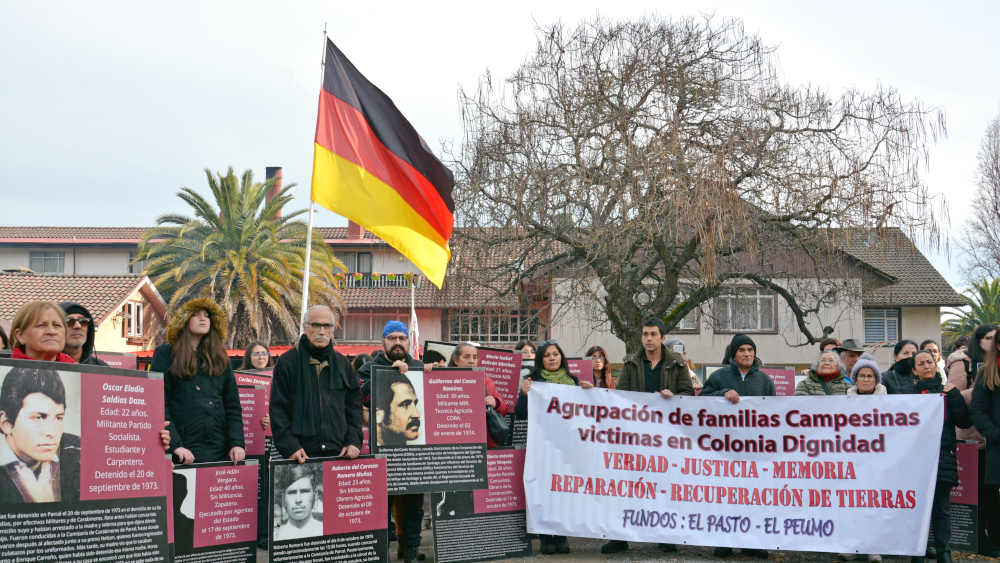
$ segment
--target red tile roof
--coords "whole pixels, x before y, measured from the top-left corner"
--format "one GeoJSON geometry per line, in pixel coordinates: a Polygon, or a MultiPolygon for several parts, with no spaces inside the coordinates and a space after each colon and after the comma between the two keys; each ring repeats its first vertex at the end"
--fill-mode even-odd
{"type": "MultiPolygon", "coordinates": [[[[414,299],[416,308],[440,309],[488,306],[509,308],[517,306],[516,298],[497,299],[490,290],[479,286],[466,288],[455,282],[454,276],[447,276],[443,287],[440,291],[427,280],[422,278],[415,292],[414,299]]],[[[410,308],[410,290],[406,288],[356,288],[346,287],[341,289],[347,309],[380,308],[410,308]]]]}
{"type": "Polygon", "coordinates": [[[141,275],[102,276],[96,275],[40,275],[28,273],[0,273],[0,319],[11,320],[18,309],[26,303],[36,300],[65,301],[74,301],[87,308],[99,324],[116,311],[118,306],[141,285],[146,278],[141,275]]]}
{"type": "Polygon", "coordinates": [[[118,242],[125,243],[138,241],[148,227],[68,227],[34,226],[19,227],[13,226],[0,226],[0,240],[15,242],[19,240],[30,241],[61,242],[118,242]]]}
{"type": "MultiPolygon", "coordinates": [[[[0,226],[0,242],[17,243],[62,244],[116,244],[137,243],[150,227],[65,227],[43,226],[0,226]]],[[[349,242],[347,227],[317,227],[326,241],[349,242]]],[[[357,241],[362,244],[386,244],[373,234],[366,231],[363,238],[357,241]]]]}

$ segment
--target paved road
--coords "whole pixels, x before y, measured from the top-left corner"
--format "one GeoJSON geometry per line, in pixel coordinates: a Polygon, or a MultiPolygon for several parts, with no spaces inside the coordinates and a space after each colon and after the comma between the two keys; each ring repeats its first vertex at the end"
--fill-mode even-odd
{"type": "MultiPolygon", "coordinates": [[[[658,550],[656,544],[632,544],[629,551],[614,555],[602,555],[599,548],[604,541],[584,538],[572,538],[568,541],[573,552],[563,555],[543,555],[537,554],[529,558],[512,559],[507,561],[528,561],[540,563],[552,562],[591,561],[633,562],[646,561],[669,562],[722,562],[751,561],[755,560],[741,556],[738,551],[732,556],[725,558],[712,557],[712,548],[692,546],[680,546],[675,554],[666,554],[658,550]]],[[[798,562],[821,563],[837,561],[832,554],[805,552],[770,552],[769,560],[784,563],[798,562]]],[[[425,563],[433,563],[433,553],[431,531],[424,530],[421,552],[426,555],[425,563]]],[[[957,552],[953,554],[955,562],[971,562],[996,561],[996,559],[957,552]]],[[[885,556],[883,562],[909,562],[909,557],[885,556]]],[[[266,551],[258,551],[258,563],[267,563],[266,551]]],[[[396,561],[396,542],[390,544],[391,561],[396,561]]],[[[533,549],[538,550],[538,541],[533,541],[533,549]]]]}

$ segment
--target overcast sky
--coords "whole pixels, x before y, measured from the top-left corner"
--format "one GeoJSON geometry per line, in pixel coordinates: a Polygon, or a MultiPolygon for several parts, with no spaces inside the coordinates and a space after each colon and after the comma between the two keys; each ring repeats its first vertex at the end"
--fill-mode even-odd
{"type": "MultiPolygon", "coordinates": [[[[615,19],[654,14],[666,17],[696,16],[710,12],[718,18],[741,17],[747,30],[777,48],[778,69],[786,83],[819,86],[834,94],[851,87],[869,90],[879,84],[895,87],[905,97],[945,111],[949,136],[932,146],[926,178],[933,192],[946,197],[950,212],[949,233],[954,237],[966,216],[975,186],[976,153],[986,125],[1000,110],[1000,50],[997,39],[1000,3],[994,1],[858,2],[797,1],[523,2],[243,2],[1,2],[0,15],[0,183],[3,187],[0,225],[68,225],[113,226],[151,225],[159,214],[189,211],[175,195],[181,186],[207,191],[203,170],[250,169],[263,180],[265,165],[283,165],[285,181],[298,183],[292,208],[307,207],[320,72],[324,22],[331,38],[371,81],[387,93],[439,155],[442,144],[461,139],[457,90],[472,89],[485,70],[507,77],[534,47],[536,25],[560,20],[570,25],[598,14],[615,19]]],[[[959,272],[943,253],[929,251],[932,261],[958,287],[959,272]]],[[[344,220],[323,209],[317,215],[318,226],[343,225],[344,220]]]]}

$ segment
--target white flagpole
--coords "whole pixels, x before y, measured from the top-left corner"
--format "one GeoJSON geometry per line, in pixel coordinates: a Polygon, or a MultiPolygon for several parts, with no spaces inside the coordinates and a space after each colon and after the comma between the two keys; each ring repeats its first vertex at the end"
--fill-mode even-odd
{"type": "Polygon", "coordinates": [[[419,345],[419,333],[418,320],[415,309],[415,288],[416,276],[411,281],[411,315],[409,331],[410,331],[410,340],[411,348],[410,353],[412,357],[416,358],[419,345]]]}
{"type": "MultiPolygon", "coordinates": [[[[309,291],[309,282],[311,271],[311,250],[315,210],[315,205],[310,192],[310,201],[305,260],[303,275],[301,308],[300,315],[300,337],[304,332],[304,328],[306,313],[308,307],[309,291]]],[[[327,35],[326,24],[324,21],[323,40],[323,54],[321,66],[321,91],[323,86],[323,78],[325,74],[325,60],[327,41],[327,35]]]]}
{"type": "Polygon", "coordinates": [[[304,328],[306,312],[308,306],[309,292],[309,284],[311,264],[311,250],[315,209],[315,202],[311,201],[309,211],[308,229],[307,234],[306,245],[305,264],[303,273],[302,292],[301,310],[300,317],[300,337],[304,332],[304,328]]]}

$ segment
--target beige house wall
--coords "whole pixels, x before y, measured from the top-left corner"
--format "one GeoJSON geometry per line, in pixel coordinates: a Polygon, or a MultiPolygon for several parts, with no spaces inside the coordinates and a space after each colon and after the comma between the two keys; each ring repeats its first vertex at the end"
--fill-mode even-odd
{"type": "Polygon", "coordinates": [[[79,275],[119,275],[129,273],[129,261],[130,249],[126,248],[77,248],[76,253],[76,272],[67,272],[79,275]]]}
{"type": "Polygon", "coordinates": [[[19,247],[0,247],[0,270],[4,269],[27,268],[29,263],[29,253],[31,249],[19,247]]]}
{"type": "MultiPolygon", "coordinates": [[[[112,312],[97,328],[95,332],[95,351],[106,352],[131,353],[151,348],[148,344],[140,345],[129,344],[127,338],[122,336],[122,320],[118,314],[120,308],[112,312]]],[[[143,303],[144,333],[147,342],[152,333],[156,328],[158,320],[154,311],[148,300],[144,298],[137,288],[129,297],[127,301],[143,303]]]]}
{"type": "MultiPolygon", "coordinates": [[[[900,335],[902,339],[908,339],[919,343],[927,339],[933,339],[940,344],[941,338],[941,332],[940,307],[928,306],[924,307],[900,307],[900,335]]],[[[880,365],[886,368],[892,364],[892,347],[883,347],[875,350],[874,354],[880,365]]],[[[863,340],[863,335],[859,340],[863,340]]]]}
{"type": "Polygon", "coordinates": [[[30,268],[30,252],[35,251],[59,251],[64,253],[64,274],[71,275],[117,275],[128,274],[129,253],[136,248],[120,247],[96,247],[76,246],[75,251],[73,246],[42,246],[38,247],[0,247],[0,269],[19,268],[30,268]]]}
{"type": "MultiPolygon", "coordinates": [[[[597,308],[595,299],[568,301],[571,281],[563,279],[554,281],[553,293],[554,305],[551,333],[569,355],[582,355],[590,345],[599,345],[605,348],[612,362],[621,362],[625,355],[625,343],[613,335],[603,313],[597,308]]],[[[750,333],[756,343],[761,359],[769,365],[776,366],[812,363],[819,349],[814,345],[807,345],[796,323],[794,314],[781,297],[777,297],[777,333],[750,333]]],[[[859,280],[838,280],[847,288],[835,306],[824,309],[818,317],[812,316],[808,325],[815,334],[821,331],[823,326],[833,326],[835,337],[863,339],[863,323],[859,280]]],[[[714,333],[711,303],[705,303],[699,313],[699,333],[669,334],[684,341],[690,359],[697,364],[717,364],[721,361],[725,348],[732,338],[732,333],[714,333]]],[[[793,285],[815,287],[816,283],[809,280],[795,280],[793,285]]],[[[593,289],[600,295],[595,282],[593,289]]]]}

